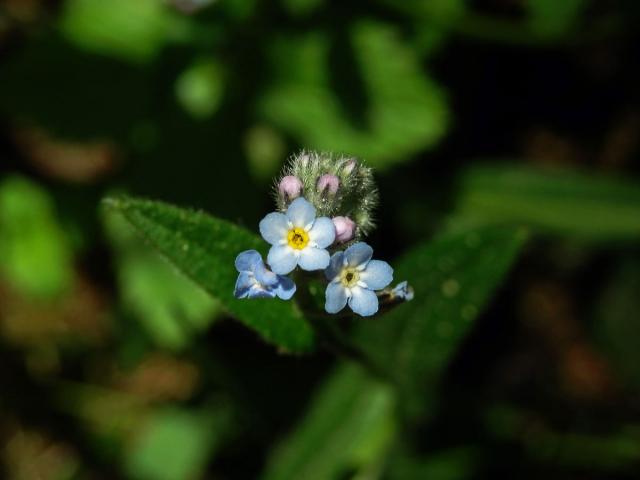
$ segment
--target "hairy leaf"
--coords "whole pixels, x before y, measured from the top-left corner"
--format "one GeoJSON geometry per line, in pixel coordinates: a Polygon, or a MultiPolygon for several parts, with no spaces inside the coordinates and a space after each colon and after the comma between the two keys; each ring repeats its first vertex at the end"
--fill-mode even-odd
{"type": "Polygon", "coordinates": [[[119,212],[165,257],[182,272],[220,301],[227,310],[247,326],[257,331],[262,338],[278,346],[284,351],[301,352],[311,350],[313,343],[313,332],[293,301],[285,302],[277,299],[261,300],[236,300],[233,295],[237,273],[234,267],[235,256],[242,251],[249,249],[263,250],[266,244],[259,237],[226,221],[211,217],[203,213],[183,209],[163,203],[126,197],[107,199],[107,205],[119,212]]]}
{"type": "Polygon", "coordinates": [[[437,396],[437,383],[461,342],[514,261],[526,236],[523,231],[509,228],[490,227],[446,236],[412,250],[398,263],[394,274],[396,281],[408,280],[415,290],[415,299],[399,307],[374,322],[361,323],[357,337],[363,347],[397,383],[404,401],[403,405],[410,416],[428,414],[437,396]]]}

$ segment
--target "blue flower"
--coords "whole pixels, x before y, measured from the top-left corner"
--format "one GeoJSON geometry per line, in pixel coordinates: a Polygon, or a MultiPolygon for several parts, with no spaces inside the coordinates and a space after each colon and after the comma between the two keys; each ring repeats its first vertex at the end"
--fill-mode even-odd
{"type": "Polygon", "coordinates": [[[331,258],[330,265],[325,271],[325,275],[330,282],[326,290],[326,299],[325,308],[328,313],[336,313],[342,310],[347,303],[354,312],[362,316],[369,316],[374,314],[379,310],[378,298],[374,290],[382,290],[389,285],[393,279],[393,270],[389,264],[383,261],[371,260],[373,249],[365,243],[360,242],[353,245],[343,252],[335,253],[331,258]]]}
{"type": "Polygon", "coordinates": [[[276,296],[284,300],[289,300],[296,291],[296,287],[293,281],[287,277],[278,275],[267,269],[263,262],[260,254],[254,250],[250,250],[240,253],[237,257],[235,263],[236,269],[240,272],[235,287],[234,296],[239,299],[248,298],[272,298],[276,296]]]}
{"type": "Polygon", "coordinates": [[[398,298],[407,301],[411,301],[414,297],[414,291],[412,287],[408,285],[408,281],[403,281],[397,285],[392,289],[391,294],[392,298],[398,298]]]}
{"type": "Polygon", "coordinates": [[[329,265],[330,256],[326,249],[335,241],[335,228],[333,222],[327,217],[316,218],[316,210],[312,204],[302,197],[298,197],[291,204],[285,214],[275,212],[267,215],[260,223],[260,231],[263,238],[272,245],[268,255],[267,261],[274,273],[283,275],[292,272],[298,264],[304,270],[312,271],[325,269],[329,265]]]}

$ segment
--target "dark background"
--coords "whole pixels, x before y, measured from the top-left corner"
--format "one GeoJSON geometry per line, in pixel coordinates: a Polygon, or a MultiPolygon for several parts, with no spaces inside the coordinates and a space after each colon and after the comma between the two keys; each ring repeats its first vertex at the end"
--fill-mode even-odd
{"type": "Polygon", "coordinates": [[[402,437],[371,464],[346,464],[337,478],[636,478],[640,468],[640,249],[640,185],[637,181],[640,125],[638,27],[640,4],[632,0],[413,0],[409,1],[253,0],[66,0],[3,0],[0,9],[0,468],[7,479],[134,478],[149,479],[260,478],[274,448],[300,420],[337,361],[330,353],[284,356],[225,315],[219,304],[169,268],[118,219],[99,208],[104,195],[125,192],[200,209],[257,231],[257,221],[272,209],[271,187],[287,157],[305,147],[359,156],[375,169],[381,196],[377,229],[368,240],[381,258],[392,261],[417,244],[462,225],[517,222],[533,231],[527,248],[450,363],[441,385],[441,406],[435,421],[405,424],[402,437]]]}

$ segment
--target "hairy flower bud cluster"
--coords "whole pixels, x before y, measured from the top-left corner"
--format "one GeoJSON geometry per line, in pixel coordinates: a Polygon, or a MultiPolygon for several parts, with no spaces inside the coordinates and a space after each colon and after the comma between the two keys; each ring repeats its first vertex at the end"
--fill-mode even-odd
{"type": "Polygon", "coordinates": [[[368,316],[376,314],[381,304],[386,307],[413,298],[413,291],[405,281],[392,289],[393,269],[386,261],[373,259],[373,248],[358,239],[373,228],[372,212],[379,199],[371,170],[356,159],[304,151],[293,158],[275,187],[278,211],[269,213],[259,222],[260,235],[270,246],[265,265],[260,254],[255,250],[240,252],[235,264],[238,275],[234,293],[237,298],[270,298],[291,299],[297,290],[294,278],[304,281],[299,272],[322,271],[327,283],[325,293],[325,312],[335,315],[347,306],[357,315],[368,316]]]}
{"type": "Polygon", "coordinates": [[[276,187],[276,199],[279,211],[284,212],[295,198],[302,196],[315,207],[319,215],[331,218],[336,226],[337,242],[344,243],[354,241],[367,234],[374,228],[373,211],[378,202],[378,194],[371,169],[367,167],[358,159],[351,157],[339,157],[331,154],[304,151],[292,157],[276,187]]]}

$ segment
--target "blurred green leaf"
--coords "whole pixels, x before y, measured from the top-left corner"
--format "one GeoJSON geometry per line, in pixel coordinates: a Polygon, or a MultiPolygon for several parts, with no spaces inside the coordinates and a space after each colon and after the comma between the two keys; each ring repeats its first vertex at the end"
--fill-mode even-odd
{"type": "Polygon", "coordinates": [[[636,424],[617,425],[607,432],[595,433],[557,431],[542,418],[538,412],[529,411],[508,405],[494,405],[484,409],[486,428],[502,441],[508,440],[517,442],[527,455],[538,465],[550,465],[554,467],[570,468],[593,472],[606,472],[611,475],[615,472],[635,471],[640,460],[640,426],[636,424]]]}
{"type": "Polygon", "coordinates": [[[640,350],[637,345],[640,337],[640,275],[640,259],[633,257],[625,257],[617,268],[612,278],[608,282],[596,307],[594,327],[596,339],[615,366],[616,376],[622,379],[626,385],[630,385],[636,389],[640,388],[640,350]]]}
{"type": "Polygon", "coordinates": [[[417,479],[460,480],[465,480],[473,477],[477,462],[478,452],[472,448],[457,448],[418,457],[404,455],[392,460],[387,473],[389,479],[394,480],[417,479]]]}
{"type": "Polygon", "coordinates": [[[188,480],[202,477],[202,473],[221,434],[221,428],[226,420],[225,416],[219,413],[187,411],[174,408],[161,410],[154,413],[143,430],[139,433],[127,455],[125,465],[132,478],[139,480],[188,480]]]}
{"type": "Polygon", "coordinates": [[[399,307],[374,322],[361,323],[357,338],[363,349],[397,382],[403,401],[401,405],[409,416],[429,415],[437,398],[437,383],[475,320],[516,259],[526,237],[523,231],[509,228],[490,227],[444,236],[414,249],[397,262],[394,274],[396,281],[408,280],[415,290],[415,299],[399,307]]]}
{"type": "Polygon", "coordinates": [[[290,479],[321,480],[337,478],[350,469],[358,469],[378,460],[395,433],[393,390],[389,386],[371,378],[356,365],[343,365],[332,374],[321,388],[300,424],[273,453],[262,478],[266,480],[286,480],[290,479]]]}
{"type": "Polygon", "coordinates": [[[484,165],[468,169],[461,175],[454,224],[497,224],[511,223],[529,225],[542,231],[573,236],[590,240],[636,240],[640,238],[640,184],[619,178],[600,177],[564,170],[546,170],[508,165],[484,165]]]}
{"type": "Polygon", "coordinates": [[[66,0],[60,19],[60,30],[67,39],[83,49],[129,61],[142,62],[150,60],[172,39],[185,35],[188,24],[184,23],[180,17],[172,12],[161,0],[66,0]]]}
{"type": "Polygon", "coordinates": [[[148,333],[159,346],[174,349],[180,349],[187,346],[193,334],[207,327],[216,317],[220,309],[220,304],[190,280],[179,273],[156,252],[148,249],[127,222],[118,214],[108,211],[105,217],[105,227],[116,252],[116,262],[120,294],[127,309],[142,322],[148,333]]]}
{"type": "Polygon", "coordinates": [[[323,4],[325,0],[282,0],[283,6],[288,10],[290,14],[295,15],[306,15],[311,13],[323,4]]]}
{"type": "Polygon", "coordinates": [[[348,45],[335,45],[338,51],[352,50],[353,58],[343,62],[345,67],[357,68],[358,72],[338,71],[330,63],[330,43],[328,38],[316,32],[297,39],[288,38],[276,43],[272,56],[279,81],[266,94],[260,104],[260,110],[264,116],[308,146],[322,150],[344,151],[367,159],[371,165],[382,169],[407,160],[410,155],[435,145],[447,131],[449,116],[442,89],[425,72],[414,52],[404,44],[395,29],[381,23],[361,22],[352,27],[348,45]],[[331,74],[334,70],[344,84],[355,81],[354,77],[359,77],[363,85],[354,86],[341,97],[331,87],[331,74]],[[357,95],[365,95],[366,104],[362,107],[345,105],[344,98],[352,99],[357,95]],[[363,108],[361,121],[357,121],[349,108],[356,110],[363,108]]]}
{"type": "Polygon", "coordinates": [[[182,272],[220,301],[227,310],[247,326],[255,330],[266,340],[278,346],[284,351],[301,352],[310,350],[314,344],[313,332],[294,302],[286,302],[278,300],[236,300],[233,295],[237,273],[234,267],[235,258],[241,251],[249,249],[264,250],[265,242],[249,232],[228,222],[211,217],[201,212],[195,212],[162,203],[126,197],[107,199],[106,205],[123,214],[125,219],[133,226],[164,256],[182,272]]]}
{"type": "Polygon", "coordinates": [[[287,148],[284,140],[278,131],[265,125],[255,125],[246,132],[244,142],[244,149],[249,165],[249,169],[254,177],[264,182],[272,181],[272,178],[276,176],[280,167],[282,166],[282,159],[286,157],[286,152],[287,148]]]}
{"type": "Polygon", "coordinates": [[[73,275],[72,254],[70,245],[62,226],[58,223],[52,199],[46,190],[25,178],[14,176],[4,178],[0,184],[0,259],[0,272],[14,286],[27,295],[42,298],[50,298],[60,295],[71,286],[73,275]]]}
{"type": "Polygon", "coordinates": [[[182,107],[195,118],[202,119],[209,117],[216,112],[223,98],[225,85],[224,74],[222,66],[216,62],[210,59],[196,61],[183,72],[176,81],[175,90],[177,98],[182,107]]]}
{"type": "Polygon", "coordinates": [[[589,0],[564,0],[560,2],[556,0],[527,0],[530,14],[529,21],[531,29],[533,33],[542,37],[558,37],[568,32],[576,23],[580,15],[589,3],[589,0]]]}

